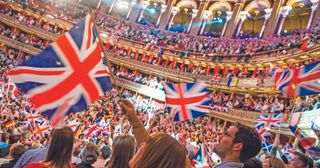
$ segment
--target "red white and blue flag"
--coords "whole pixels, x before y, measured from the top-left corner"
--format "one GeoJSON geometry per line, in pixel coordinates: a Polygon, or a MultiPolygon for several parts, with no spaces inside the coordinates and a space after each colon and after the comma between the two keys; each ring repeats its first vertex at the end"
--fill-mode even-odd
{"type": "Polygon", "coordinates": [[[209,103],[210,105],[209,91],[206,86],[204,82],[188,83],[179,83],[175,84],[162,82],[165,91],[166,99],[166,104],[170,111],[174,121],[180,121],[191,120],[197,117],[207,114],[210,110],[209,103]]]}
{"type": "Polygon", "coordinates": [[[292,156],[295,150],[294,150],[293,146],[287,143],[284,149],[284,154],[288,160],[291,160],[292,158],[292,156]]]}
{"type": "Polygon", "coordinates": [[[289,128],[290,130],[295,136],[298,140],[299,143],[303,148],[307,150],[308,149],[314,147],[316,144],[316,139],[306,134],[307,133],[299,129],[297,125],[294,126],[290,125],[289,128]]]}
{"type": "Polygon", "coordinates": [[[50,132],[51,127],[50,126],[47,122],[48,121],[41,121],[43,122],[35,121],[34,132],[33,132],[36,137],[38,137],[38,139],[40,139],[47,138],[50,132]]]}
{"type": "Polygon", "coordinates": [[[202,143],[199,149],[191,163],[194,167],[199,168],[209,168],[208,159],[208,157],[205,145],[203,144],[202,143]]]}
{"type": "Polygon", "coordinates": [[[259,134],[261,139],[265,141],[270,136],[269,132],[267,128],[278,127],[280,127],[281,120],[282,116],[282,114],[278,113],[277,114],[267,115],[259,115],[256,122],[256,129],[259,134]]]}
{"type": "Polygon", "coordinates": [[[316,63],[315,63],[301,67],[302,68],[294,69],[282,70],[275,73],[274,77],[275,89],[281,91],[285,97],[293,97],[297,96],[310,95],[320,93],[320,82],[319,84],[320,76],[320,62],[316,63]]]}
{"type": "MultiPolygon", "coordinates": [[[[29,98],[36,107],[37,111],[50,118],[55,114],[60,107],[68,102],[68,106],[62,109],[68,111],[65,113],[73,113],[82,111],[111,88],[111,83],[109,70],[102,60],[104,56],[102,47],[98,38],[98,33],[93,23],[93,19],[88,15],[66,33],[58,38],[55,42],[48,46],[44,51],[19,65],[8,73],[9,76],[20,90],[23,93],[29,98]]],[[[64,111],[60,114],[64,115],[64,111]]],[[[64,118],[60,116],[56,118],[64,118]]]]}

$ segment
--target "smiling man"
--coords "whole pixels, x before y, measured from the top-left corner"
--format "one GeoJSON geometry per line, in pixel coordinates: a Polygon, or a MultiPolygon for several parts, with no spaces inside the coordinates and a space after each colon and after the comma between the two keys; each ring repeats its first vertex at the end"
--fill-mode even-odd
{"type": "Polygon", "coordinates": [[[255,156],[260,152],[262,143],[258,134],[255,129],[249,127],[239,123],[232,126],[219,137],[219,144],[215,146],[214,151],[221,159],[222,163],[216,166],[216,168],[243,168],[244,162],[249,159],[255,156]]]}

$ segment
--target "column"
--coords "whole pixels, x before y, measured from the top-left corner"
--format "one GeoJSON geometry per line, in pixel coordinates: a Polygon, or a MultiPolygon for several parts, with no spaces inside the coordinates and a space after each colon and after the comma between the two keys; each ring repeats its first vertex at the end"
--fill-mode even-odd
{"type": "Polygon", "coordinates": [[[126,18],[126,20],[129,18],[131,11],[133,7],[137,2],[136,0],[132,0],[130,3],[130,5],[126,18]]]}
{"type": "Polygon", "coordinates": [[[192,13],[191,17],[192,17],[188,27],[187,32],[190,32],[191,27],[193,23],[194,18],[197,16],[198,10],[196,9],[192,9],[192,13]]]}
{"type": "Polygon", "coordinates": [[[318,1],[320,0],[311,0],[311,1],[313,5],[311,7],[311,12],[308,24],[307,29],[310,29],[312,23],[315,13],[316,10],[318,6],[318,1]]]}
{"type": "Polygon", "coordinates": [[[205,12],[209,2],[208,0],[201,0],[200,3],[198,10],[197,16],[195,18],[191,27],[190,34],[197,35],[198,35],[200,28],[201,30],[201,25],[203,18],[203,16],[205,12]]]}
{"type": "Polygon", "coordinates": [[[226,19],[221,35],[221,37],[223,37],[225,33],[228,23],[232,16],[233,12],[231,11],[227,11],[226,14],[227,12],[226,19]]]}
{"type": "Polygon", "coordinates": [[[212,12],[208,10],[207,9],[204,13],[202,21],[202,23],[199,35],[202,35],[204,30],[205,29],[208,18],[212,13],[212,12]]]}
{"type": "Polygon", "coordinates": [[[143,14],[145,10],[149,5],[149,1],[142,1],[141,5],[141,9],[140,14],[138,20],[138,22],[140,22],[143,16],[143,14]]]}
{"type": "Polygon", "coordinates": [[[159,26],[160,20],[167,7],[166,5],[162,4],[161,3],[161,7],[160,14],[157,21],[156,26],[157,28],[159,26]]]}
{"type": "Polygon", "coordinates": [[[168,29],[170,29],[172,24],[174,23],[172,23],[176,14],[180,11],[179,7],[174,7],[172,8],[171,17],[168,25],[168,29]]]}
{"type": "Polygon", "coordinates": [[[265,14],[264,19],[265,19],[259,36],[261,38],[264,32],[267,22],[271,15],[272,9],[273,8],[268,8],[266,9],[265,10],[265,14]]]}
{"type": "Polygon", "coordinates": [[[240,22],[238,26],[237,32],[236,33],[236,37],[238,37],[242,28],[243,23],[247,18],[248,14],[249,15],[248,11],[241,11],[240,14],[240,22]]]}
{"type": "Polygon", "coordinates": [[[277,34],[278,35],[280,35],[283,27],[284,22],[289,13],[292,8],[291,6],[285,6],[281,7],[281,16],[278,27],[277,34]]]}
{"type": "Polygon", "coordinates": [[[137,2],[133,5],[129,15],[129,21],[134,22],[136,22],[138,19],[140,15],[139,15],[141,10],[141,6],[143,2],[143,0],[137,0],[137,2]]]}
{"type": "Polygon", "coordinates": [[[117,0],[113,0],[109,10],[108,13],[108,14],[112,14],[111,13],[115,4],[117,0]]]}
{"type": "Polygon", "coordinates": [[[225,37],[232,37],[234,33],[236,30],[238,23],[240,19],[240,13],[244,5],[244,2],[237,2],[234,7],[233,13],[231,19],[228,24],[227,29],[226,27],[225,37]]]}
{"type": "Polygon", "coordinates": [[[311,28],[313,28],[317,26],[320,27],[320,9],[319,11],[320,7],[320,3],[319,2],[316,10],[315,10],[312,23],[311,26],[311,28]]]}
{"type": "Polygon", "coordinates": [[[281,12],[281,7],[285,2],[285,0],[276,0],[273,5],[271,14],[270,18],[269,18],[264,31],[263,36],[263,37],[267,37],[274,34],[276,30],[280,16],[281,12]]]}
{"type": "Polygon", "coordinates": [[[159,27],[161,29],[166,29],[167,26],[169,22],[171,15],[172,9],[177,0],[170,0],[167,2],[167,6],[165,11],[162,15],[160,20],[159,27]]]}

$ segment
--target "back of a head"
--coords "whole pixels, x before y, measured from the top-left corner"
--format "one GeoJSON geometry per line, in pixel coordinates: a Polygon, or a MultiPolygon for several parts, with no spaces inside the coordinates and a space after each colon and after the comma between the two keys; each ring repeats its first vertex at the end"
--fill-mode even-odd
{"type": "Polygon", "coordinates": [[[86,144],[81,154],[82,163],[86,164],[87,165],[91,165],[97,161],[99,155],[99,151],[97,146],[94,144],[89,142],[89,143],[86,144]]]}
{"type": "Polygon", "coordinates": [[[134,156],[135,150],[135,138],[129,135],[120,135],[115,138],[113,142],[113,145],[111,157],[108,167],[113,168],[129,168],[129,162],[132,158],[134,156]]]}
{"type": "Polygon", "coordinates": [[[270,155],[269,155],[264,159],[268,159],[269,163],[269,167],[276,168],[286,168],[286,166],[284,162],[278,158],[274,156],[270,155]]]}
{"type": "Polygon", "coordinates": [[[49,162],[51,166],[56,167],[63,167],[69,165],[71,161],[72,154],[74,141],[73,130],[70,128],[65,126],[64,128],[60,129],[53,129],[51,133],[51,140],[49,149],[46,160],[43,162],[49,162]]]}
{"type": "Polygon", "coordinates": [[[10,155],[14,160],[18,160],[26,151],[26,147],[22,144],[16,143],[12,145],[10,149],[10,155]]]}
{"type": "Polygon", "coordinates": [[[293,154],[294,158],[299,160],[297,161],[299,162],[294,162],[294,165],[298,167],[307,168],[313,168],[313,163],[312,159],[307,156],[304,154],[297,151],[296,150],[293,154]]]}
{"type": "Polygon", "coordinates": [[[101,147],[100,151],[103,158],[104,159],[108,159],[110,157],[111,151],[109,147],[108,146],[105,146],[101,147]]]}
{"type": "Polygon", "coordinates": [[[153,133],[149,138],[144,148],[144,151],[141,157],[138,161],[134,163],[133,167],[136,168],[151,168],[149,167],[156,168],[185,168],[186,164],[186,151],[185,147],[172,137],[169,135],[165,133],[153,133]]]}
{"type": "Polygon", "coordinates": [[[256,156],[260,151],[261,149],[262,143],[259,135],[256,130],[252,128],[247,126],[240,123],[236,123],[236,125],[235,125],[238,130],[238,131],[235,136],[234,142],[239,142],[243,144],[242,150],[241,150],[239,159],[240,159],[241,162],[244,162],[249,159],[256,156]]]}
{"type": "Polygon", "coordinates": [[[248,160],[244,162],[244,168],[263,168],[262,164],[260,160],[254,157],[250,159],[248,159],[248,160]]]}

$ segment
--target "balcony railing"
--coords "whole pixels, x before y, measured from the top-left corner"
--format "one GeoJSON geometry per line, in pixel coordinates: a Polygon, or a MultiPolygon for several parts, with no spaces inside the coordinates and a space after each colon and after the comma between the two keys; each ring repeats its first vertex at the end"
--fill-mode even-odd
{"type": "Polygon", "coordinates": [[[5,45],[22,51],[31,55],[36,55],[42,51],[41,49],[38,49],[30,45],[14,40],[8,37],[2,36],[0,36],[0,42],[1,44],[5,44],[5,45]]]}
{"type": "Polygon", "coordinates": [[[3,23],[12,27],[15,27],[21,30],[22,30],[27,33],[34,34],[35,34],[40,37],[46,39],[53,41],[58,37],[58,35],[44,30],[39,27],[35,26],[30,26],[30,27],[25,25],[25,23],[17,21],[15,21],[9,16],[2,13],[0,13],[0,19],[3,23]]]}
{"type": "MultiPolygon", "coordinates": [[[[275,50],[262,52],[256,54],[250,57],[249,63],[255,63],[260,64],[289,59],[296,58],[304,56],[307,53],[296,48],[294,49],[283,48],[275,50]],[[285,53],[282,51],[287,50],[285,53]]],[[[58,35],[53,33],[48,32],[38,27],[34,26],[30,27],[30,28],[26,26],[22,23],[17,25],[14,21],[10,20],[9,16],[2,14],[0,16],[1,20],[5,21],[8,25],[16,24],[13,26],[19,27],[25,30],[29,33],[35,33],[41,37],[48,39],[53,41],[58,35]]],[[[35,14],[59,25],[64,25],[62,26],[68,28],[72,27],[73,23],[62,19],[57,17],[53,19],[44,15],[44,12],[36,9],[30,9],[29,7],[23,6],[25,10],[35,14]]],[[[146,51],[145,48],[146,44],[141,43],[120,37],[117,43],[118,44],[133,47],[145,52],[153,52],[155,55],[160,51],[156,50],[150,51],[146,51]]],[[[203,61],[207,61],[211,62],[211,57],[202,57],[205,55],[202,53],[196,53],[190,52],[188,59],[192,60],[203,61]]],[[[234,56],[226,55],[225,56],[221,55],[216,57],[224,57],[223,63],[227,63],[237,64],[237,60],[238,56],[234,56]],[[227,59],[229,57],[232,59],[227,59]]],[[[164,55],[178,58],[181,53],[183,54],[184,52],[172,49],[166,49],[164,55]]],[[[308,52],[320,51],[320,46],[318,45],[310,49],[308,52]]],[[[17,9],[22,10],[21,7],[16,4],[13,4],[17,9]]],[[[240,57],[248,57],[248,55],[240,55],[240,57]]],[[[141,26],[140,24],[136,26],[141,26]]],[[[104,31],[99,31],[102,33],[104,31]]],[[[192,36],[191,34],[187,36],[192,36]]],[[[202,36],[198,38],[203,38],[202,36]]],[[[112,16],[107,16],[110,17],[112,16]]]]}
{"type": "MultiPolygon", "coordinates": [[[[249,126],[253,127],[255,126],[255,122],[257,118],[260,113],[235,109],[231,109],[229,112],[225,113],[217,111],[212,110],[209,115],[225,120],[232,122],[240,122],[249,126]]],[[[139,93],[161,101],[165,101],[165,96],[163,91],[146,86],[115,76],[114,75],[113,80],[114,84],[139,93]]],[[[174,74],[174,70],[149,64],[134,60],[129,60],[125,58],[119,57],[110,57],[111,62],[118,61],[122,63],[131,64],[135,65],[135,67],[143,67],[147,71],[154,69],[157,69],[158,71],[152,73],[161,73],[161,71],[167,71],[168,75],[178,76],[184,74],[181,72],[178,74],[174,74]]],[[[13,48],[15,48],[31,55],[35,55],[42,51],[27,44],[22,43],[9,38],[8,37],[0,36],[0,43],[2,43],[13,48]]],[[[281,134],[292,135],[287,127],[289,123],[285,122],[281,126],[281,134]]],[[[270,130],[276,132],[279,130],[270,130]]]]}
{"type": "MultiPolygon", "coordinates": [[[[134,69],[138,69],[142,71],[144,71],[148,73],[156,74],[159,76],[163,76],[166,78],[171,78],[176,80],[177,81],[192,81],[195,79],[199,79],[203,80],[207,83],[212,85],[216,85],[218,84],[212,82],[212,76],[208,75],[199,75],[183,72],[177,70],[159,66],[154,65],[136,60],[124,57],[119,56],[115,57],[113,53],[109,52],[108,55],[109,60],[114,63],[128,66],[134,69]]],[[[273,87],[274,83],[273,84],[273,79],[269,77],[269,78],[264,79],[262,86],[257,86],[258,82],[258,78],[240,78],[237,87],[255,88],[262,87],[273,87]]],[[[228,78],[222,78],[218,85],[222,85],[226,86],[228,81],[228,78]]]]}

